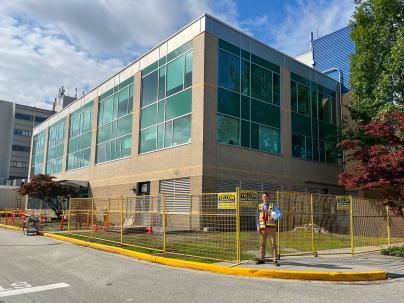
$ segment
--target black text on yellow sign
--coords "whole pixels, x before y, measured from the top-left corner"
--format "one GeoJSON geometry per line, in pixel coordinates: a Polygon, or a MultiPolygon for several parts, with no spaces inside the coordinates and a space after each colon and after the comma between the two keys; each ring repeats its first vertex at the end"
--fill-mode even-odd
{"type": "Polygon", "coordinates": [[[337,208],[337,210],[350,210],[350,198],[346,196],[336,196],[337,208]]]}
{"type": "MultiPolygon", "coordinates": [[[[218,194],[218,209],[235,209],[236,207],[236,194],[234,193],[220,193],[222,194],[218,194]]],[[[257,207],[257,193],[255,192],[241,192],[240,195],[240,199],[241,207],[244,207],[253,208],[257,207]]]]}

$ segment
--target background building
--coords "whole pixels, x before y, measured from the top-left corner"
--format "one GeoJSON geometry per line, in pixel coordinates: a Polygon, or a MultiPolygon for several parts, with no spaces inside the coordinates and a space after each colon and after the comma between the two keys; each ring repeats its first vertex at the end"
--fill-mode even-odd
{"type": "Polygon", "coordinates": [[[53,106],[52,108],[54,112],[58,112],[60,111],[67,106],[77,99],[77,88],[76,91],[76,96],[74,97],[66,95],[65,92],[63,85],[61,88],[59,88],[58,94],[54,101],[53,106]]]}
{"type": "MultiPolygon", "coordinates": [[[[335,149],[335,137],[340,115],[340,86],[337,81],[268,46],[208,15],[203,15],[130,65],[71,104],[34,129],[30,176],[40,173],[54,174],[59,180],[88,181],[90,195],[101,197],[106,196],[133,195],[134,191],[153,194],[161,192],[180,193],[195,193],[234,190],[235,186],[259,190],[284,190],[337,193],[341,191],[336,182],[336,177],[342,170],[335,149]]],[[[179,198],[167,202],[171,212],[187,211],[196,206],[179,198]]]]}
{"type": "Polygon", "coordinates": [[[30,148],[33,128],[55,113],[51,111],[0,100],[0,156],[2,160],[0,162],[0,184],[6,183],[6,179],[11,184],[12,180],[16,180],[27,179],[29,170],[30,148]]]}
{"type": "Polygon", "coordinates": [[[327,74],[342,83],[341,90],[342,88],[342,93],[347,93],[350,89],[349,78],[350,80],[350,56],[355,50],[355,46],[350,36],[351,32],[351,26],[346,26],[336,31],[321,37],[313,39],[313,33],[311,33],[310,49],[309,52],[297,56],[296,59],[315,69],[327,74]]]}

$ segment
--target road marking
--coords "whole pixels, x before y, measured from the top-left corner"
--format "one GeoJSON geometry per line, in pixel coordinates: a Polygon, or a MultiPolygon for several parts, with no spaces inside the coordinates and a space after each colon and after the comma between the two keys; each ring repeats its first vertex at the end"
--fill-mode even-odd
{"type": "Polygon", "coordinates": [[[23,294],[49,290],[68,287],[71,285],[64,283],[57,283],[55,284],[46,285],[40,286],[30,287],[26,288],[9,290],[0,291],[0,298],[2,297],[6,297],[10,296],[23,294]]]}

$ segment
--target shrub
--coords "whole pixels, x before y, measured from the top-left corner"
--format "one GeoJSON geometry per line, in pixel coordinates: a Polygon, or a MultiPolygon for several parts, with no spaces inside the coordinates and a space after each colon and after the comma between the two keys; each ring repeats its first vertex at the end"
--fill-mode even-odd
{"type": "Polygon", "coordinates": [[[403,257],[404,259],[404,246],[400,246],[398,247],[391,247],[386,249],[382,249],[381,252],[381,254],[386,255],[399,257],[403,257]]]}

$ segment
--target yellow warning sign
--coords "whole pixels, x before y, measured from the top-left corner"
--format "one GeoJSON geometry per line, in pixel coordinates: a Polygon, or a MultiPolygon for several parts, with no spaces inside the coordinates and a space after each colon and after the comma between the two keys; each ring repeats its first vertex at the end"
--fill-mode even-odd
{"type": "MultiPolygon", "coordinates": [[[[235,209],[236,207],[236,194],[234,193],[221,193],[219,194],[218,195],[218,209],[235,209]]],[[[241,192],[240,195],[240,201],[241,207],[252,208],[258,207],[257,206],[257,193],[255,192],[241,192]]]]}
{"type": "Polygon", "coordinates": [[[350,210],[350,198],[346,196],[336,196],[337,208],[337,210],[350,210]]]}
{"type": "Polygon", "coordinates": [[[257,193],[255,192],[242,192],[241,191],[240,196],[241,207],[250,208],[256,208],[257,206],[257,193]]]}
{"type": "Polygon", "coordinates": [[[236,197],[235,193],[221,193],[219,194],[218,195],[218,209],[235,209],[236,207],[235,203],[236,201],[236,197]]]}

